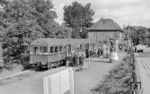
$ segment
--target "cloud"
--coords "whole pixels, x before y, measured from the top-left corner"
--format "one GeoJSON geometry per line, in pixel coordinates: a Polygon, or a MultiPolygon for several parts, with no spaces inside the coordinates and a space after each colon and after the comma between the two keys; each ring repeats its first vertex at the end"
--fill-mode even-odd
{"type": "Polygon", "coordinates": [[[53,0],[53,3],[55,7],[56,13],[57,11],[58,18],[56,20],[60,23],[64,22],[63,21],[63,9],[64,5],[68,5],[72,3],[73,1],[77,1],[83,4],[84,5],[90,2],[91,4],[92,9],[94,9],[95,13],[94,17],[94,22],[98,21],[101,17],[106,18],[110,18],[117,22],[118,24],[122,26],[130,24],[131,25],[140,25],[148,27],[150,27],[150,0],[53,0]]]}

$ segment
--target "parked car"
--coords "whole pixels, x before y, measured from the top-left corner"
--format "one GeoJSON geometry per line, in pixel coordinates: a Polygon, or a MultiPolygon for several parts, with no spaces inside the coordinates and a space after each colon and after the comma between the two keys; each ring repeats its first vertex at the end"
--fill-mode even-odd
{"type": "Polygon", "coordinates": [[[141,53],[139,52],[143,53],[143,50],[147,48],[145,47],[147,46],[143,45],[140,44],[135,47],[137,53],[141,53]]]}

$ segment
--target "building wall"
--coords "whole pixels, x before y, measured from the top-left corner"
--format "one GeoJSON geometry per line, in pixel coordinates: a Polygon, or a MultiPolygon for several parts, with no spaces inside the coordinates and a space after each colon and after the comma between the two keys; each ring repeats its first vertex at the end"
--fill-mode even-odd
{"type": "Polygon", "coordinates": [[[96,43],[101,43],[105,41],[109,41],[111,39],[119,39],[119,36],[122,36],[122,33],[117,31],[93,31],[88,33],[89,39],[91,42],[96,43]]]}
{"type": "Polygon", "coordinates": [[[2,44],[3,43],[0,43],[0,62],[4,61],[3,60],[2,51],[3,53],[2,44]]]}

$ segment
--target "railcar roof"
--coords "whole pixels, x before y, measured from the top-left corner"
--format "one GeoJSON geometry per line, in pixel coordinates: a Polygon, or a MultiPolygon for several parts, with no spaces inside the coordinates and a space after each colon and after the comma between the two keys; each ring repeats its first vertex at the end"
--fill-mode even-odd
{"type": "Polygon", "coordinates": [[[64,38],[66,39],[51,38],[42,38],[35,40],[30,44],[33,45],[44,45],[42,46],[47,45],[57,45],[62,44],[60,45],[65,44],[71,44],[76,43],[74,44],[81,43],[88,43],[89,42],[88,39],[70,39],[64,38]]]}
{"type": "Polygon", "coordinates": [[[36,40],[35,40],[30,44],[33,45],[53,45],[64,44],[68,44],[68,40],[67,39],[63,39],[49,38],[41,38],[36,40]]]}
{"type": "Polygon", "coordinates": [[[79,44],[84,43],[89,43],[89,40],[87,39],[70,39],[69,42],[73,44],[74,43],[76,44],[81,43],[79,44]]]}

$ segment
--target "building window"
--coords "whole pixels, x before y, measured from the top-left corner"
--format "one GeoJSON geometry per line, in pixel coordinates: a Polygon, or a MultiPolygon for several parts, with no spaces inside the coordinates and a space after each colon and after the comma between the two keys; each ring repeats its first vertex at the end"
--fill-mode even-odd
{"type": "Polygon", "coordinates": [[[54,53],[54,47],[50,47],[50,53],[54,53]]]}

